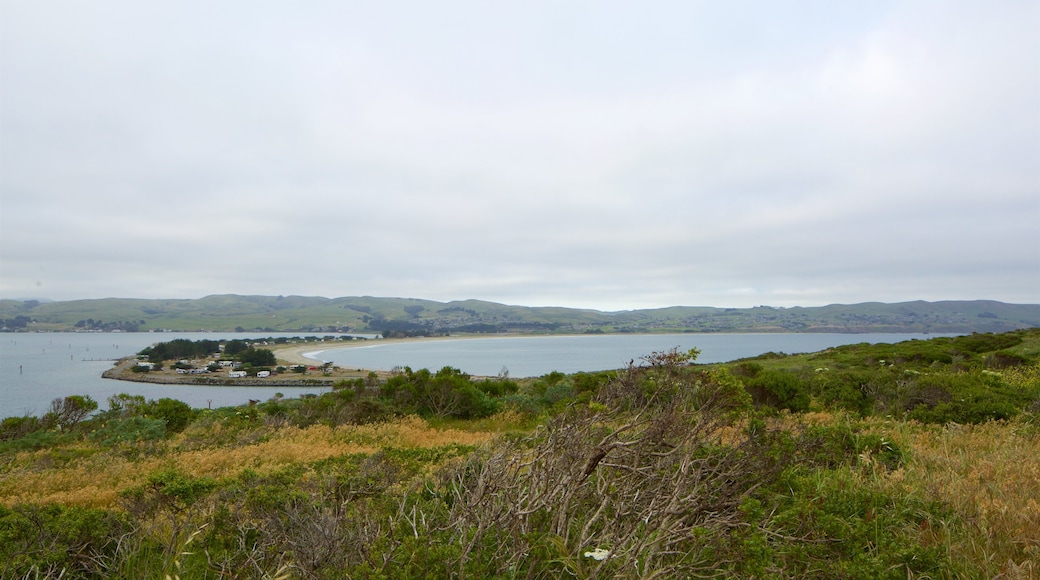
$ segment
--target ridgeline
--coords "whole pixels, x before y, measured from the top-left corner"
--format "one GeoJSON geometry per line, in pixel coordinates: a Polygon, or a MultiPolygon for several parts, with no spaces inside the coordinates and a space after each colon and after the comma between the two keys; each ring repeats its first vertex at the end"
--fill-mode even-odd
{"type": "Polygon", "coordinates": [[[950,333],[1003,332],[1040,326],[1040,304],[1011,304],[985,300],[963,301],[839,304],[817,307],[779,307],[729,308],[679,306],[664,308],[609,312],[558,307],[522,307],[477,300],[442,302],[409,298],[212,295],[199,299],[160,300],[115,298],[53,302],[0,300],[0,331],[100,331],[339,332],[372,333],[387,336],[424,336],[463,333],[512,333],[545,334],[687,332],[826,332],[849,333],[880,332],[950,333]]]}

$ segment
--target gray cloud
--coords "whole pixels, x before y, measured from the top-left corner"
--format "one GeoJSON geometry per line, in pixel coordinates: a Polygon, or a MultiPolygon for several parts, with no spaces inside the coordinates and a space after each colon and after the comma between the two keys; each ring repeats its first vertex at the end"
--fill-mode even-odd
{"type": "Polygon", "coordinates": [[[528,3],[501,7],[479,2],[314,2],[292,7],[273,2],[110,2],[6,2],[0,10],[0,296],[66,299],[112,296],[197,297],[212,293],[409,296],[443,300],[476,298],[531,305],[548,304],[612,309],[674,305],[812,305],[836,302],[966,299],[1040,303],[1040,10],[1034,2],[883,2],[851,7],[833,3],[528,3]]]}

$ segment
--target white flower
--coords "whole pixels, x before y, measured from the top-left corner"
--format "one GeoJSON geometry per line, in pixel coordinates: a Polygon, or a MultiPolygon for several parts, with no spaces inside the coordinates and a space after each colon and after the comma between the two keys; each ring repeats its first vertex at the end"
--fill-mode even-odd
{"type": "Polygon", "coordinates": [[[584,552],[584,557],[592,558],[598,561],[604,560],[610,556],[611,552],[609,550],[598,548],[592,551],[588,551],[584,552]]]}

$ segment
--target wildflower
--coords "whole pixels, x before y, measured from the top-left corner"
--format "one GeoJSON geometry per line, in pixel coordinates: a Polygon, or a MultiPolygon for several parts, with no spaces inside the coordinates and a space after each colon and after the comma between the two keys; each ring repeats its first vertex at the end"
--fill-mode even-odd
{"type": "Polygon", "coordinates": [[[598,548],[592,551],[588,551],[584,552],[584,556],[588,558],[592,558],[598,561],[606,560],[610,556],[611,552],[608,550],[602,548],[598,548]]]}

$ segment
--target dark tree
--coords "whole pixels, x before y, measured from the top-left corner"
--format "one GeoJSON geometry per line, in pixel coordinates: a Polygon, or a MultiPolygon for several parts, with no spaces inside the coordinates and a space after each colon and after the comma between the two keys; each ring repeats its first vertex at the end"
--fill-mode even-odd
{"type": "Polygon", "coordinates": [[[272,351],[265,349],[257,349],[253,347],[250,347],[236,356],[240,362],[252,364],[254,367],[263,366],[272,366],[276,364],[276,359],[272,351]]]}

